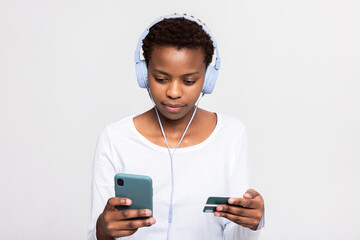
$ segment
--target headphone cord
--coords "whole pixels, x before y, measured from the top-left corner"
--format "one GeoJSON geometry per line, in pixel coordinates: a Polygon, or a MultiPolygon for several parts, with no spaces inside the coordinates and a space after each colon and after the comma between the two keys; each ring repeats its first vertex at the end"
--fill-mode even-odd
{"type": "Polygon", "coordinates": [[[186,128],[185,129],[176,147],[172,153],[171,152],[165,133],[163,128],[157,108],[153,99],[149,88],[147,88],[148,92],[153,104],[157,117],[161,130],[163,136],[167,147],[170,158],[171,168],[171,191],[170,202],[168,220],[169,225],[168,227],[167,236],[167,240],[171,239],[170,238],[170,229],[172,221],[173,208],[173,204],[174,184],[174,178],[173,161],[173,157],[176,150],[177,150],[190,126],[191,122],[192,122],[196,112],[199,104],[204,95],[204,93],[203,92],[201,96],[195,105],[195,108],[193,113],[186,128]]]}

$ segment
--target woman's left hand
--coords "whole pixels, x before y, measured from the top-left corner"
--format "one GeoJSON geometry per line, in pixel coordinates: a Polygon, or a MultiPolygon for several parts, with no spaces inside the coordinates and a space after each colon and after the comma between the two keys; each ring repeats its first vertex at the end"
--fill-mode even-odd
{"type": "Polygon", "coordinates": [[[262,196],[256,191],[252,189],[248,189],[242,198],[234,198],[232,197],[228,199],[228,204],[224,205],[218,205],[214,214],[219,217],[224,217],[244,227],[250,228],[252,230],[257,230],[259,224],[263,214],[264,210],[264,202],[262,196]]]}

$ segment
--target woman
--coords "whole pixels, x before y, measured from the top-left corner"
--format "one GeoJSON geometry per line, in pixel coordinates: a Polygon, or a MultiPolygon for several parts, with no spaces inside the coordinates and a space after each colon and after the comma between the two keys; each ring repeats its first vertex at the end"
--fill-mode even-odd
{"type": "Polygon", "coordinates": [[[259,231],[263,224],[263,216],[264,204],[261,195],[253,189],[248,189],[247,143],[246,130],[243,124],[235,118],[222,114],[210,112],[196,107],[199,97],[212,92],[220,65],[218,52],[215,66],[210,65],[215,49],[217,53],[215,40],[205,26],[199,21],[187,16],[179,15],[171,15],[157,21],[148,28],[140,39],[136,53],[137,76],[139,85],[147,89],[155,107],[137,116],[131,116],[106,127],[100,138],[94,160],[92,198],[92,215],[89,230],[89,239],[113,239],[118,236],[132,239],[258,239],[259,231]],[[149,209],[131,210],[116,210],[117,205],[131,206],[131,199],[114,197],[114,175],[119,172],[146,175],[153,179],[154,199],[153,213],[149,209]],[[218,205],[215,212],[211,214],[201,212],[208,196],[230,196],[226,204],[218,205]],[[140,60],[140,48],[142,44],[145,61],[140,60]]]}

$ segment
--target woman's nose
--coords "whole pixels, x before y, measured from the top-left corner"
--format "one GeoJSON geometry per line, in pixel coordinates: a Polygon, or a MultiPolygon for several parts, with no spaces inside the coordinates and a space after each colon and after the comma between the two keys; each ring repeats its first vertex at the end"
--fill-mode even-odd
{"type": "Polygon", "coordinates": [[[167,96],[172,99],[176,99],[181,97],[182,95],[181,82],[177,80],[171,80],[169,83],[167,91],[167,96]]]}

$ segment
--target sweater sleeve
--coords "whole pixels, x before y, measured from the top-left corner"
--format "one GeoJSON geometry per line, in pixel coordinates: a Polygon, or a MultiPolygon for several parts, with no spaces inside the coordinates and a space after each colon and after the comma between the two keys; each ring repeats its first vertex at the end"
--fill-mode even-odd
{"type": "Polygon", "coordinates": [[[102,213],[105,206],[109,198],[114,197],[114,182],[113,177],[116,171],[114,165],[111,160],[112,158],[112,149],[111,144],[110,137],[106,128],[105,128],[100,136],[96,149],[93,162],[92,185],[92,197],[90,223],[88,229],[88,240],[96,240],[96,224],[98,216],[102,213]]]}
{"type": "MultiPolygon", "coordinates": [[[[249,175],[248,152],[248,147],[247,132],[245,126],[241,131],[240,138],[236,139],[238,140],[237,146],[234,154],[233,170],[230,178],[229,189],[229,197],[243,197],[243,195],[249,187],[249,175]]],[[[264,225],[264,214],[256,231],[250,229],[242,226],[230,221],[225,225],[223,236],[223,240],[255,240],[259,239],[261,230],[264,225]]]]}

